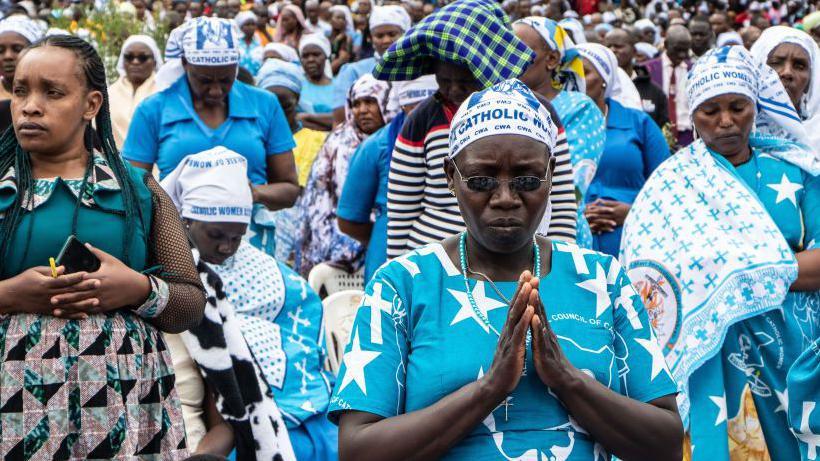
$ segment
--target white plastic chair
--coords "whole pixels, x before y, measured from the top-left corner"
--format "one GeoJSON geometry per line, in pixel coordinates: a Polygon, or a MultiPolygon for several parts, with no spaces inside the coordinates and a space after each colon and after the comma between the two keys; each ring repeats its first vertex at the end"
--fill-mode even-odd
{"type": "Polygon", "coordinates": [[[345,348],[347,344],[356,314],[365,292],[358,290],[344,290],[332,294],[322,301],[325,325],[326,345],[328,357],[328,367],[334,374],[338,374],[345,348]]]}
{"type": "Polygon", "coordinates": [[[323,299],[330,295],[340,291],[349,290],[364,290],[364,282],[363,269],[351,274],[342,269],[336,268],[325,263],[320,263],[313,268],[308,275],[308,285],[323,299]]]}

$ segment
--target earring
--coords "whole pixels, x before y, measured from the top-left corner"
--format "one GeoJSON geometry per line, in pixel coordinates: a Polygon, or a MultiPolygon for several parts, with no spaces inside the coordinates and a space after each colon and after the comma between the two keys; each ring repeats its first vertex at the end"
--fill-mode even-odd
{"type": "Polygon", "coordinates": [[[604,83],[603,81],[602,86],[604,89],[607,87],[607,83],[605,82],[604,83]]]}
{"type": "Polygon", "coordinates": [[[456,193],[455,195],[455,190],[453,189],[449,189],[450,194],[455,197],[456,193]]]}

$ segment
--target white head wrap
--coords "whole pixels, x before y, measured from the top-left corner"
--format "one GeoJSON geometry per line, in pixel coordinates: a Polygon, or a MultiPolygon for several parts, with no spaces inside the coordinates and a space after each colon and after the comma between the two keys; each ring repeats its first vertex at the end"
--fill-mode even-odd
{"type": "Polygon", "coordinates": [[[651,28],[654,33],[654,40],[652,45],[657,46],[661,40],[658,28],[654,22],[649,19],[644,19],[639,20],[634,23],[634,27],[638,30],[642,32],[643,30],[651,28]]]}
{"type": "Polygon", "coordinates": [[[256,23],[257,19],[256,15],[252,11],[248,10],[246,11],[242,11],[235,16],[234,21],[237,27],[241,28],[243,24],[249,21],[256,23]]]}
{"type": "Polygon", "coordinates": [[[369,17],[369,28],[372,32],[374,28],[385,25],[395,25],[405,32],[411,28],[412,24],[412,20],[404,7],[396,5],[388,5],[384,6],[374,6],[369,17]]]}
{"type": "Polygon", "coordinates": [[[642,54],[648,58],[651,59],[655,58],[658,55],[659,51],[657,48],[650,44],[643,42],[639,42],[634,45],[636,52],[642,54]]]}
{"type": "Polygon", "coordinates": [[[242,156],[221,146],[203,152],[185,157],[167,177],[161,181],[161,185],[168,194],[179,211],[182,217],[199,221],[212,222],[220,222],[249,223],[252,215],[252,195],[247,176],[247,160],[242,156]]]}
{"type": "MultiPolygon", "coordinates": [[[[600,44],[594,43],[587,43],[576,46],[576,48],[583,58],[587,59],[593,66],[604,81],[606,85],[604,97],[614,99],[627,107],[635,108],[633,89],[635,94],[637,94],[637,90],[629,77],[619,68],[616,56],[610,49],[600,44]]],[[[640,99],[638,96],[637,108],[640,108],[640,99]]]]}
{"type": "Polygon", "coordinates": [[[707,100],[726,94],[737,94],[748,97],[757,107],[756,128],[762,133],[788,139],[809,146],[809,140],[806,130],[776,72],[768,65],[758,63],[745,48],[738,46],[730,46],[710,50],[695,63],[689,73],[687,81],[687,94],[692,114],[707,100]]]}
{"type": "Polygon", "coordinates": [[[574,43],[577,45],[580,44],[587,43],[583,25],[575,18],[565,18],[558,23],[560,26],[570,33],[574,43]]]}
{"type": "Polygon", "coordinates": [[[283,43],[272,42],[264,46],[263,54],[269,51],[273,51],[277,53],[284,61],[294,63],[299,63],[299,55],[297,50],[290,46],[283,43]]]}
{"type": "Polygon", "coordinates": [[[331,49],[331,45],[327,37],[326,37],[321,33],[310,33],[302,36],[299,43],[299,54],[301,55],[306,47],[312,45],[319,47],[326,56],[324,72],[327,77],[332,79],[333,75],[330,63],[331,49]]]}
{"type": "Polygon", "coordinates": [[[297,94],[301,93],[303,74],[302,69],[295,64],[276,59],[270,59],[264,63],[258,72],[256,78],[257,87],[265,89],[275,86],[287,88],[297,94]]]}
{"type": "Polygon", "coordinates": [[[44,36],[45,31],[39,22],[32,19],[27,16],[20,14],[15,14],[0,21],[0,34],[8,32],[14,32],[22,36],[32,44],[44,36]]]}
{"type": "Polygon", "coordinates": [[[489,136],[504,135],[521,135],[545,144],[551,153],[554,149],[558,130],[549,113],[528,87],[516,79],[511,79],[496,84],[489,88],[472,94],[460,107],[452,120],[449,137],[449,157],[453,158],[469,145],[478,140],[489,136]]]}
{"type": "Polygon", "coordinates": [[[183,75],[182,58],[193,65],[208,66],[221,66],[238,64],[240,56],[238,45],[240,34],[234,23],[226,19],[201,16],[186,22],[172,31],[166,44],[165,55],[166,62],[159,70],[156,80],[159,92],[171,85],[183,75]]]}
{"type": "Polygon", "coordinates": [[[328,10],[331,15],[335,12],[340,12],[344,15],[346,23],[346,30],[348,33],[352,33],[355,27],[351,11],[349,7],[345,5],[334,5],[328,10]]]}
{"type": "Polygon", "coordinates": [[[152,37],[145,35],[132,35],[124,42],[119,55],[116,68],[120,76],[125,76],[124,57],[129,47],[134,44],[142,44],[150,49],[155,61],[155,71],[159,70],[163,63],[162,55],[155,41],[152,37]]]}
{"type": "Polygon", "coordinates": [[[408,82],[395,82],[393,86],[398,86],[398,98],[400,106],[406,106],[416,104],[435,94],[438,89],[438,85],[434,75],[426,75],[408,82]]]}
{"type": "Polygon", "coordinates": [[[815,41],[807,33],[790,27],[774,26],[764,30],[761,36],[752,47],[750,52],[759,64],[765,64],[771,52],[781,44],[788,43],[799,46],[808,54],[809,62],[810,81],[806,92],[802,98],[799,110],[804,126],[809,127],[808,134],[811,139],[811,146],[820,156],[820,49],[815,41]]]}
{"type": "Polygon", "coordinates": [[[738,32],[734,31],[729,31],[719,34],[716,40],[716,48],[733,45],[743,45],[743,40],[741,36],[738,32]]]}

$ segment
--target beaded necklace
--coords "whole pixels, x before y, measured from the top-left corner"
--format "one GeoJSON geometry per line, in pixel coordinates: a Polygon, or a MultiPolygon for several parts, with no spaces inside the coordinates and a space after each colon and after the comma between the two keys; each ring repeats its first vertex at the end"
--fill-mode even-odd
{"type": "MultiPolygon", "coordinates": [[[[500,337],[500,333],[491,324],[488,318],[478,307],[469,285],[469,280],[467,276],[468,270],[466,251],[466,241],[467,231],[461,232],[459,243],[459,253],[461,270],[467,296],[473,311],[480,320],[494,333],[500,337]]],[[[541,273],[541,267],[540,250],[535,237],[533,237],[534,259],[533,266],[533,270],[535,277],[540,279],[541,273]]],[[[494,283],[488,278],[489,283],[495,288],[494,283]]]]}

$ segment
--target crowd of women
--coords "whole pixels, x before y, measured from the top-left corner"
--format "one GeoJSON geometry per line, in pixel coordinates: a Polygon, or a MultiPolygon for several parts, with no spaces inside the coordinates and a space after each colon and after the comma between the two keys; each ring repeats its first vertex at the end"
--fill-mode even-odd
{"type": "Polygon", "coordinates": [[[291,0],[265,3],[183,0],[147,5],[141,0],[116,6],[147,32],[125,38],[112,82],[95,47],[103,37],[73,35],[47,24],[60,11],[95,5],[44,5],[26,0],[9,7],[0,23],[0,344],[0,455],[5,459],[393,460],[418,459],[805,461],[818,459],[820,445],[820,151],[820,6],[805,2],[543,1],[457,0],[450,3],[291,0]],[[319,264],[363,278],[362,295],[337,374],[329,369],[322,298],[305,280],[319,264]],[[161,48],[152,36],[161,22],[176,23],[161,48]]]}

